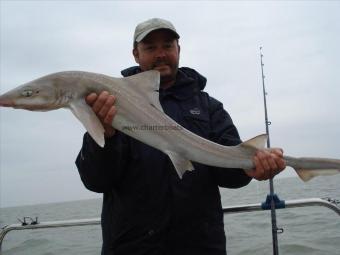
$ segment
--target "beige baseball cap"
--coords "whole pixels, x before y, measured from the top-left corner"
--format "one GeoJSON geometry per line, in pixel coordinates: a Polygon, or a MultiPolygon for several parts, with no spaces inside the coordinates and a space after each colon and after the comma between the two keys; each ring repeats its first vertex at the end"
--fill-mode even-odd
{"type": "Polygon", "coordinates": [[[138,43],[144,39],[149,33],[155,30],[162,29],[166,29],[172,31],[177,39],[180,38],[180,37],[172,23],[166,20],[158,18],[152,18],[141,23],[136,26],[134,36],[134,42],[138,43]]]}

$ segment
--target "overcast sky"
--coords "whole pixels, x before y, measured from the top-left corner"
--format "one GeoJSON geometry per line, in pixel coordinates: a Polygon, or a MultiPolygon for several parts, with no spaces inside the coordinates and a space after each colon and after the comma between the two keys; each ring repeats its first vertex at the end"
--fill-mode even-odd
{"type": "MultiPolygon", "coordinates": [[[[272,147],[282,147],[289,156],[318,156],[340,158],[340,77],[339,73],[340,63],[340,1],[293,1],[289,2],[259,1],[206,1],[188,1],[182,2],[168,1],[120,1],[1,1],[1,40],[0,93],[4,92],[21,84],[50,73],[67,70],[80,70],[102,73],[120,78],[120,70],[135,64],[131,53],[133,32],[137,23],[153,17],[159,17],[171,20],[180,34],[181,56],[180,65],[194,68],[209,79],[205,90],[211,95],[220,100],[231,115],[244,141],[265,131],[259,46],[263,46],[265,81],[268,95],[271,141],[272,147]]],[[[92,198],[102,195],[87,191],[80,180],[74,161],[82,143],[83,127],[68,110],[43,113],[9,109],[0,109],[0,132],[1,138],[0,157],[0,207],[92,198]]],[[[280,176],[295,175],[291,169],[280,176]]]]}

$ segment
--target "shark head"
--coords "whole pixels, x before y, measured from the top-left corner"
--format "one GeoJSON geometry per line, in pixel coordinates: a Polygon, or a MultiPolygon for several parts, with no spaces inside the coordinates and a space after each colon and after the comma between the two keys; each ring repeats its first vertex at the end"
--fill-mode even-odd
{"type": "Polygon", "coordinates": [[[65,91],[63,87],[68,84],[62,84],[70,81],[63,79],[55,75],[48,75],[15,88],[0,96],[0,106],[5,107],[10,107],[20,109],[24,109],[34,111],[47,111],[51,110],[58,109],[65,106],[72,97],[72,92],[69,90],[65,91]]]}
{"type": "Polygon", "coordinates": [[[68,71],[64,72],[54,73],[37,79],[20,86],[0,96],[0,106],[33,111],[46,111],[55,110],[61,108],[69,108],[75,116],[80,120],[89,133],[98,144],[103,147],[105,143],[104,136],[104,129],[100,121],[92,110],[90,106],[86,104],[85,97],[87,95],[91,92],[97,92],[101,90],[102,86],[96,79],[90,79],[96,74],[92,74],[78,71],[68,71]]]}

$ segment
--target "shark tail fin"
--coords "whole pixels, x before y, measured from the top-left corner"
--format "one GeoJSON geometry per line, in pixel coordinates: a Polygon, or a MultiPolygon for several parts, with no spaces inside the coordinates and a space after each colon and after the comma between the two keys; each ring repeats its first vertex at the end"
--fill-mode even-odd
{"type": "Polygon", "coordinates": [[[339,174],[340,173],[340,169],[311,169],[313,170],[307,169],[294,169],[300,178],[301,179],[305,182],[306,182],[317,176],[322,176],[339,174]]]}
{"type": "Polygon", "coordinates": [[[305,182],[306,182],[317,176],[323,176],[339,174],[340,172],[340,159],[322,158],[318,158],[306,157],[296,158],[288,156],[285,156],[286,165],[292,167],[296,172],[299,177],[305,182]]]}

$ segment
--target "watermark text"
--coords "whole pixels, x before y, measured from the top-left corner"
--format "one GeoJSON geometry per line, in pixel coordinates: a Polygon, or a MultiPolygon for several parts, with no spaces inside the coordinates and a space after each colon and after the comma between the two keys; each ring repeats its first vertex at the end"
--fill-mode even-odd
{"type": "Polygon", "coordinates": [[[177,130],[181,130],[184,128],[179,125],[146,125],[146,124],[144,125],[127,126],[123,126],[122,130],[137,131],[164,131],[177,130]]]}

